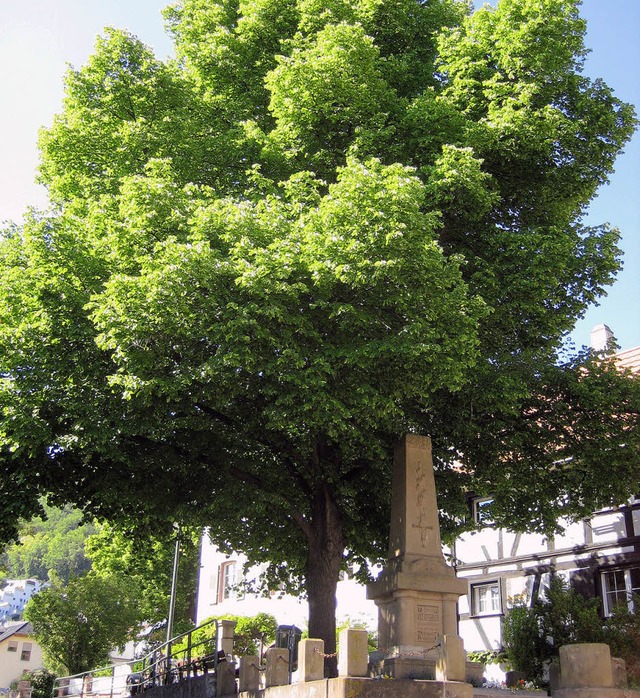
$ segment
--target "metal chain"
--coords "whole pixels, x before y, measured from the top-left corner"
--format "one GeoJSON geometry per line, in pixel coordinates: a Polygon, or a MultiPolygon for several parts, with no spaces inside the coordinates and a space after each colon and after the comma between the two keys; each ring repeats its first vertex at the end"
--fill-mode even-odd
{"type": "Polygon", "coordinates": [[[321,652],[316,648],[314,648],[314,653],[322,655],[325,658],[334,658],[338,656],[338,652],[331,653],[329,654],[321,652]]]}
{"type": "MultiPolygon", "coordinates": [[[[441,646],[440,641],[434,645],[419,652],[411,653],[403,653],[398,655],[394,655],[394,659],[395,658],[421,657],[430,652],[440,647],[441,646]]],[[[329,654],[321,652],[319,649],[315,648],[314,651],[315,653],[320,654],[325,658],[333,658],[338,656],[338,652],[331,653],[329,654]]],[[[388,652],[388,649],[380,648],[379,651],[388,652]]]]}
{"type": "MultiPolygon", "coordinates": [[[[440,647],[441,646],[440,641],[434,645],[419,652],[409,653],[404,653],[396,655],[392,658],[398,657],[399,658],[416,657],[420,657],[440,647]]],[[[386,648],[379,648],[378,652],[379,651],[387,653],[389,650],[386,648]]]]}

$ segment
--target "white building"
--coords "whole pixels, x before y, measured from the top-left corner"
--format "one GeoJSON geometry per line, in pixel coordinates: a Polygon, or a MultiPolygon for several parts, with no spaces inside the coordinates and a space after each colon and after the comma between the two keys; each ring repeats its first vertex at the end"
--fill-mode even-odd
{"type": "MultiPolygon", "coordinates": [[[[273,592],[268,597],[242,592],[242,582],[252,580],[260,575],[260,566],[254,566],[245,577],[243,570],[247,558],[238,554],[228,556],[218,551],[205,533],[202,541],[197,606],[197,624],[201,623],[208,617],[229,614],[251,616],[261,612],[268,613],[275,617],[280,625],[295,625],[303,630],[307,626],[308,610],[306,601],[294,596],[273,592]]],[[[348,619],[353,622],[373,630],[377,627],[377,609],[372,601],[366,600],[363,586],[345,575],[338,585],[337,594],[337,618],[339,623],[348,619]]]]}
{"type": "Polygon", "coordinates": [[[633,497],[625,505],[596,512],[589,519],[566,525],[564,532],[552,538],[537,534],[517,534],[488,526],[478,531],[465,534],[455,543],[455,555],[458,559],[457,576],[468,580],[469,592],[459,603],[459,630],[467,650],[495,650],[502,648],[502,621],[506,613],[516,602],[529,604],[548,585],[552,572],[565,578],[573,588],[587,598],[600,598],[603,616],[609,615],[615,604],[622,602],[633,605],[632,594],[640,592],[640,499],[633,497]]]}
{"type": "Polygon", "coordinates": [[[19,620],[29,599],[36,593],[40,591],[47,584],[34,579],[24,579],[20,580],[8,580],[4,587],[0,591],[0,623],[11,621],[19,620]]]}

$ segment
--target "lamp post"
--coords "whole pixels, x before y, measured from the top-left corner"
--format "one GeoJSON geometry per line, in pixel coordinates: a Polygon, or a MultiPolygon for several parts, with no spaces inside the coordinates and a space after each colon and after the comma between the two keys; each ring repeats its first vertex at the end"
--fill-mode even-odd
{"type": "Polygon", "coordinates": [[[180,524],[174,524],[174,528],[176,532],[176,538],[174,555],[172,580],[167,625],[167,631],[166,642],[169,643],[172,638],[173,628],[173,624],[177,586],[178,570],[179,566],[180,544],[180,524]]]}

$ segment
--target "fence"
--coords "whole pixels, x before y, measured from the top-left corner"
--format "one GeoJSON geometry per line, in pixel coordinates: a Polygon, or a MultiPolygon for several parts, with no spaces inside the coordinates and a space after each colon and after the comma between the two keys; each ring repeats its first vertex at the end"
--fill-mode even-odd
{"type": "MultiPolygon", "coordinates": [[[[295,682],[300,683],[321,680],[324,676],[324,662],[329,655],[324,654],[324,641],[317,639],[300,640],[295,627],[289,625],[280,637],[280,647],[273,646],[266,650],[264,660],[259,656],[242,656],[238,667],[230,660],[233,654],[233,621],[211,621],[173,639],[131,665],[115,665],[85,673],[56,679],[52,698],[121,698],[138,695],[152,688],[170,686],[192,678],[208,675],[202,695],[211,698],[290,684],[292,680],[294,650],[297,655],[295,682]],[[211,625],[212,631],[205,640],[194,640],[194,634],[211,625]]],[[[338,674],[345,677],[364,677],[368,675],[367,630],[348,627],[341,631],[338,656],[338,674]]],[[[208,634],[199,632],[198,637],[208,634]]]]}
{"type": "Polygon", "coordinates": [[[224,653],[217,650],[220,633],[219,621],[213,620],[178,636],[156,648],[147,655],[128,664],[116,664],[70,676],[56,678],[54,685],[52,698],[71,698],[77,696],[83,698],[119,698],[124,695],[136,695],[154,686],[168,685],[186,679],[211,672],[216,675],[219,661],[224,657],[224,653]]]}

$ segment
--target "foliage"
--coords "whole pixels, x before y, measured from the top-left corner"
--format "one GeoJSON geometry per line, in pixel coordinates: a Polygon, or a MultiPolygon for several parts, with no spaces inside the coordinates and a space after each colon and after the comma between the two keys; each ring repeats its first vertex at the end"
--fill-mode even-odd
{"type": "Polygon", "coordinates": [[[46,669],[39,669],[32,671],[24,671],[22,679],[30,682],[31,686],[31,698],[51,698],[53,691],[56,675],[46,669]]]}
{"type": "Polygon", "coordinates": [[[83,513],[69,505],[59,509],[43,503],[44,516],[22,523],[19,530],[19,542],[7,546],[0,557],[0,564],[10,578],[33,578],[43,581],[50,581],[54,576],[65,583],[73,576],[80,576],[90,569],[91,563],[85,555],[84,548],[85,539],[95,531],[93,524],[83,523],[83,513]]]}
{"type": "Polygon", "coordinates": [[[39,496],[47,491],[54,503],[75,502],[89,514],[156,533],[175,522],[207,526],[216,545],[245,552],[250,561],[269,563],[266,585],[304,586],[309,599],[311,636],[323,637],[328,654],[335,644],[335,587],[342,567],[359,562],[362,578],[387,551],[391,451],[405,431],[428,433],[433,440],[443,525],[449,533],[464,516],[466,490],[493,495],[496,524],[552,531],[559,516],[581,516],[606,503],[623,500],[638,478],[640,385],[583,353],[559,362],[559,350],[575,322],[612,281],[620,265],[619,233],[607,225],[585,227],[581,218],[635,126],[634,112],[602,82],[582,75],[585,29],[576,0],[505,0],[472,13],[464,0],[260,0],[256,2],[181,0],[166,11],[177,59],[162,63],[136,38],[114,29],[104,33],[86,65],[68,72],[63,110],[41,134],[41,180],[49,189],[55,207],[6,230],[0,240],[0,495],[6,511],[0,537],[11,538],[17,519],[39,513],[39,496]]]}
{"type": "Polygon", "coordinates": [[[541,681],[545,662],[548,658],[546,638],[541,636],[540,620],[537,611],[537,607],[529,608],[516,606],[510,610],[503,622],[503,643],[508,659],[509,664],[517,671],[523,671],[531,680],[541,681]]]}
{"type": "Polygon", "coordinates": [[[603,620],[599,613],[599,599],[587,599],[568,586],[561,577],[553,577],[544,599],[537,599],[531,607],[517,606],[509,611],[503,625],[503,643],[509,661],[515,669],[526,673],[529,678],[540,684],[543,679],[543,672],[546,664],[559,656],[559,648],[564,645],[578,643],[608,643],[613,656],[623,657],[628,663],[628,670],[632,678],[637,678],[637,659],[640,648],[640,617],[628,611],[625,605],[617,607],[613,615],[603,620]]]}
{"type": "Polygon", "coordinates": [[[57,673],[77,674],[107,664],[109,652],[115,647],[122,646],[135,635],[139,618],[139,611],[126,579],[113,577],[108,579],[99,577],[91,572],[83,577],[71,579],[66,586],[56,583],[31,598],[23,615],[33,625],[35,638],[42,648],[46,667],[57,673]]]}
{"type": "MultiPolygon", "coordinates": [[[[94,573],[102,578],[126,577],[135,593],[141,616],[147,622],[154,623],[166,619],[171,589],[175,547],[175,532],[170,530],[164,535],[138,531],[134,528],[126,529],[105,523],[99,525],[96,533],[86,540],[86,553],[92,564],[94,573]]],[[[195,615],[195,593],[199,563],[199,531],[182,529],[180,536],[180,552],[174,623],[175,634],[186,631],[192,626],[195,615]]]]}
{"type": "Polygon", "coordinates": [[[634,602],[635,612],[631,612],[627,606],[623,604],[616,606],[612,615],[607,620],[604,630],[604,640],[610,647],[612,656],[624,659],[630,686],[640,687],[640,615],[637,611],[639,599],[635,597],[634,602]]]}
{"type": "Polygon", "coordinates": [[[490,664],[504,664],[509,660],[505,652],[501,650],[477,650],[467,652],[467,657],[469,661],[481,663],[485,665],[490,664]]]}
{"type": "MultiPolygon", "coordinates": [[[[212,616],[204,620],[202,624],[206,626],[196,629],[191,636],[191,644],[198,649],[194,651],[198,656],[210,654],[216,651],[216,627],[214,623],[205,625],[211,621],[218,620],[232,620],[236,622],[234,633],[234,654],[238,656],[253,655],[259,654],[259,648],[266,647],[274,642],[276,633],[277,621],[271,614],[259,613],[254,616],[241,616],[230,614],[219,616],[212,616]]],[[[173,645],[173,653],[187,652],[187,640],[173,645]]]]}

